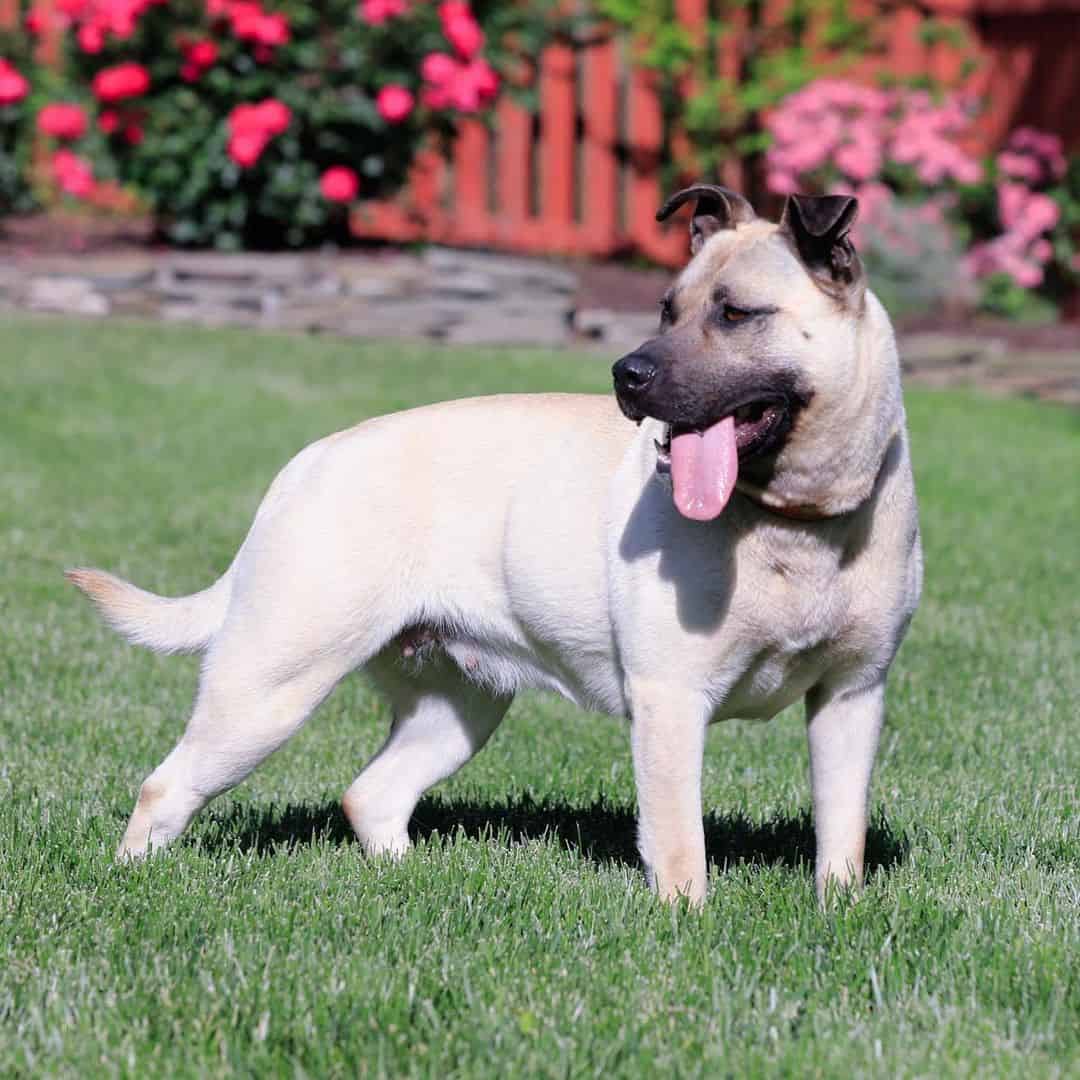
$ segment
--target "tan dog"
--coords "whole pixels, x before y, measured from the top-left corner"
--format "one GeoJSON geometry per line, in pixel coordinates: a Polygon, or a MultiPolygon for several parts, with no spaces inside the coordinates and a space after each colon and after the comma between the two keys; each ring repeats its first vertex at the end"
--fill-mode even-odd
{"type": "Polygon", "coordinates": [[[702,900],[707,884],[700,787],[705,727],[724,717],[767,718],[806,696],[817,845],[816,886],[861,880],[869,782],[882,719],[885,677],[920,596],[921,555],[895,344],[887,315],[865,284],[847,235],[856,207],[853,198],[791,198],[780,226],[759,220],[740,195],[703,185],[677,194],[660,216],[693,199],[692,259],[665,299],[660,334],[614,365],[618,402],[634,428],[606,397],[545,395],[468,399],[380,418],[312,444],[274,480],[232,565],[210,589],[186,598],[162,599],[96,570],[68,574],[124,636],[160,651],[206,652],[195,709],[177,746],[144,782],[119,853],[137,857],[176,838],[208,800],[237,784],[296,731],[343,675],[363,666],[391,699],[394,719],[387,742],[343,796],[346,814],[367,851],[401,853],[409,846],[407,824],[421,793],[465,764],[485,743],[522,687],[553,689],[583,706],[629,716],[640,813],[639,843],[651,880],[662,896],[702,900]]]}

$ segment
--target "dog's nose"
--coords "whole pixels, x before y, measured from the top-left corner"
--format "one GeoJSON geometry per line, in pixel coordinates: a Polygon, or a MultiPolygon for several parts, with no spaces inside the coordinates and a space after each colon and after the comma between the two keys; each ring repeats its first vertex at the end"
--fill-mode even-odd
{"type": "Polygon", "coordinates": [[[646,389],[655,377],[658,369],[656,361],[643,352],[637,351],[625,356],[614,364],[612,371],[617,389],[625,392],[639,393],[646,389]]]}

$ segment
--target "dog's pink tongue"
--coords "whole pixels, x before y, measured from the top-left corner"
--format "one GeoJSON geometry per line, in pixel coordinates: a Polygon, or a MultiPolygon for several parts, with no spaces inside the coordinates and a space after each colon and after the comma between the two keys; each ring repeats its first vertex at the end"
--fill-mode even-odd
{"type": "Polygon", "coordinates": [[[729,499],[736,483],[738,468],[738,458],[734,418],[729,416],[712,425],[702,435],[694,432],[673,436],[671,442],[671,470],[676,508],[687,518],[704,521],[714,519],[721,513],[729,499]]]}

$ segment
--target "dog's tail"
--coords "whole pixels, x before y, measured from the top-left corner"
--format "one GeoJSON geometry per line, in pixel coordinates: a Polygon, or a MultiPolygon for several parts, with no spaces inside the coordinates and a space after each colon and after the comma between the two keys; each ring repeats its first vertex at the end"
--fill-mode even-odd
{"type": "Polygon", "coordinates": [[[204,651],[224,621],[232,589],[233,566],[223,576],[207,589],[185,597],[169,598],[155,595],[102,570],[77,568],[66,571],[64,576],[89,597],[108,624],[130,641],[162,653],[204,651]]]}

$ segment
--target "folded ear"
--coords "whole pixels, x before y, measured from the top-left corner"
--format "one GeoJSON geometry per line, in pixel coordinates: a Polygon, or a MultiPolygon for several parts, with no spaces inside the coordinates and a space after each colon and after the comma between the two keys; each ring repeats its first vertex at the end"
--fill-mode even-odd
{"type": "Polygon", "coordinates": [[[822,196],[791,195],[787,200],[779,228],[790,237],[802,262],[822,287],[831,292],[845,291],[855,286],[862,278],[862,265],[848,235],[858,213],[857,198],[844,195],[822,196]]]}
{"type": "Polygon", "coordinates": [[[696,201],[691,223],[691,252],[695,255],[707,239],[717,231],[733,228],[737,225],[754,220],[756,216],[752,206],[742,195],[720,186],[700,184],[682,190],[672,195],[657,212],[656,221],[664,221],[684,204],[692,200],[696,201]]]}

